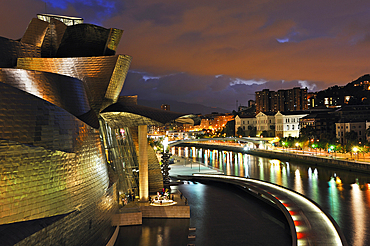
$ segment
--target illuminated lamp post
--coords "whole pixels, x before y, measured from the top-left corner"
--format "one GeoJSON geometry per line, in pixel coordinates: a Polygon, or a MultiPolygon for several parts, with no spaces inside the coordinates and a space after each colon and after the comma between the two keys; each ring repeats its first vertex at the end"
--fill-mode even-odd
{"type": "Polygon", "coordinates": [[[333,150],[334,152],[334,158],[336,158],[336,150],[334,145],[331,145],[330,148],[331,153],[333,150]]]}
{"type": "MultiPolygon", "coordinates": [[[[359,150],[357,146],[355,146],[355,148],[354,146],[352,150],[355,152],[355,162],[356,160],[356,155],[358,155],[358,150],[359,150]]],[[[358,160],[358,157],[357,158],[358,160]]]]}
{"type": "Polygon", "coordinates": [[[282,142],[283,147],[283,151],[284,153],[284,148],[286,144],[286,142],[282,142]]]}
{"type": "Polygon", "coordinates": [[[296,149],[297,154],[298,152],[299,143],[297,142],[295,143],[296,149]]]}
{"type": "Polygon", "coordinates": [[[317,155],[317,151],[316,144],[312,144],[312,146],[311,144],[312,148],[316,149],[315,150],[315,155],[317,155]]]}

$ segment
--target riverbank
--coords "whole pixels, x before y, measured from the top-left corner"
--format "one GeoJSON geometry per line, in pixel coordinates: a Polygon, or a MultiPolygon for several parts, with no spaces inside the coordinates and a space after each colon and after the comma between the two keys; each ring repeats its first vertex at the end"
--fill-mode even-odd
{"type": "Polygon", "coordinates": [[[238,152],[245,153],[257,156],[269,158],[278,159],[284,161],[294,161],[299,162],[310,165],[321,166],[336,168],[345,170],[352,171],[360,172],[370,174],[370,162],[362,162],[354,160],[339,159],[332,156],[313,155],[315,154],[308,152],[299,153],[299,152],[294,153],[290,152],[282,151],[280,149],[274,150],[252,149],[245,150],[243,146],[228,145],[197,143],[192,143],[180,143],[175,146],[178,147],[196,147],[200,148],[221,150],[238,152]]]}

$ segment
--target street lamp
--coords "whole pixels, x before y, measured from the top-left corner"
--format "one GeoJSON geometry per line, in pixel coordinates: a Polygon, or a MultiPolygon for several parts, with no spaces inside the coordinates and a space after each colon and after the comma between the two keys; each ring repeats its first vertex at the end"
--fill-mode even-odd
{"type": "Polygon", "coordinates": [[[334,159],[336,156],[336,150],[334,145],[331,145],[329,149],[330,149],[330,152],[334,151],[334,159]]]}
{"type": "MultiPolygon", "coordinates": [[[[355,153],[355,159],[356,161],[356,156],[359,149],[357,149],[359,148],[355,146],[354,148],[353,146],[353,150],[355,153]]],[[[358,157],[357,158],[358,160],[358,157]]]]}
{"type": "Polygon", "coordinates": [[[313,144],[311,145],[314,150],[315,148],[315,155],[317,155],[317,153],[316,144],[313,144]]]}
{"type": "Polygon", "coordinates": [[[282,142],[283,147],[283,151],[284,153],[284,148],[286,143],[284,142],[282,142]]]}

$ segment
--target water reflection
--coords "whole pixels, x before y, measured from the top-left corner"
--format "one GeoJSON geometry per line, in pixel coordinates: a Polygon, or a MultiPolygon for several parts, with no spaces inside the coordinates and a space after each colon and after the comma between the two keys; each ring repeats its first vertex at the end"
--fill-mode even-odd
{"type": "Polygon", "coordinates": [[[115,246],[131,245],[144,246],[160,246],[183,245],[187,245],[188,240],[187,237],[189,232],[190,220],[188,219],[143,219],[143,224],[139,226],[128,226],[120,227],[120,230],[115,246]]]}
{"type": "Polygon", "coordinates": [[[351,195],[352,195],[351,203],[352,203],[353,224],[354,238],[354,244],[352,245],[357,246],[367,245],[369,244],[364,244],[365,240],[366,228],[366,221],[367,221],[363,199],[362,192],[358,183],[356,183],[351,185],[352,189],[351,195]]]}
{"type": "MultiPolygon", "coordinates": [[[[195,149],[193,146],[192,151],[196,157],[194,160],[202,162],[214,168],[218,168],[228,175],[235,175],[254,178],[271,182],[287,187],[307,196],[316,202],[327,212],[333,217],[342,229],[347,239],[349,245],[370,245],[370,228],[367,227],[367,219],[370,214],[370,175],[347,171],[343,170],[320,167],[291,162],[283,162],[249,155],[245,154],[226,151],[208,150],[195,149]]],[[[183,150],[177,147],[175,153],[179,155],[184,155],[183,150]]]]}
{"type": "Polygon", "coordinates": [[[295,172],[294,189],[295,190],[302,194],[304,194],[305,193],[303,189],[302,182],[302,180],[299,169],[297,168],[295,172]]]}

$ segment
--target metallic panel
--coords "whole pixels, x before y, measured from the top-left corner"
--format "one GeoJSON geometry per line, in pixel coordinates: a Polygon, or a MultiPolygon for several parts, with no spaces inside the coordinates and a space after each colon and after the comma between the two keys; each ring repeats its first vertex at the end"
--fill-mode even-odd
{"type": "Polygon", "coordinates": [[[65,32],[62,40],[56,55],[56,57],[79,57],[96,56],[100,56],[115,55],[115,50],[119,42],[122,35],[123,31],[118,29],[108,29],[98,26],[90,24],[80,24],[78,25],[68,26],[65,32]]]}
{"type": "Polygon", "coordinates": [[[197,118],[192,115],[187,115],[183,113],[180,113],[169,111],[148,107],[132,103],[134,98],[130,97],[120,97],[117,103],[113,104],[102,111],[101,115],[107,122],[112,128],[116,128],[129,127],[143,125],[162,125],[172,121],[177,121],[181,123],[194,124],[195,118],[197,118]]]}
{"type": "Polygon", "coordinates": [[[18,41],[16,41],[2,37],[0,37],[0,67],[5,68],[12,68],[16,66],[18,57],[41,57],[41,52],[40,48],[33,45],[26,44],[18,41]]]}
{"type": "Polygon", "coordinates": [[[26,31],[21,40],[21,42],[33,45],[39,47],[41,47],[42,44],[47,30],[49,26],[49,23],[38,19],[37,18],[33,18],[30,23],[26,31]]]}
{"type": "Polygon", "coordinates": [[[116,49],[119,43],[123,33],[123,30],[118,29],[114,28],[111,28],[110,31],[108,39],[106,45],[106,49],[108,49],[112,51],[116,51],[116,49]]]}
{"type": "Polygon", "coordinates": [[[0,171],[1,175],[0,184],[0,224],[12,223],[19,221],[29,220],[67,213],[85,207],[101,198],[108,187],[108,175],[98,131],[85,124],[64,110],[41,99],[0,82],[0,90],[2,95],[0,99],[0,162],[0,171]]]}
{"type": "Polygon", "coordinates": [[[163,125],[159,122],[151,119],[150,118],[135,114],[131,113],[123,112],[102,112],[101,115],[105,121],[109,124],[110,127],[115,128],[132,127],[142,125],[163,125]]]}
{"type": "Polygon", "coordinates": [[[18,60],[17,67],[21,69],[34,70],[56,73],[77,78],[84,81],[91,108],[98,112],[99,112],[108,105],[117,101],[123,85],[132,57],[127,55],[118,55],[116,56],[86,57],[66,58],[22,58],[18,60]]]}
{"type": "Polygon", "coordinates": [[[41,98],[53,104],[66,110],[76,116],[80,116],[86,113],[91,109],[89,105],[83,82],[75,78],[65,76],[57,74],[19,69],[4,69],[0,68],[0,82],[7,84],[41,98]]]}
{"type": "Polygon", "coordinates": [[[52,150],[58,150],[68,152],[72,152],[76,147],[80,145],[84,138],[80,136],[79,130],[87,131],[85,124],[66,111],[46,101],[20,90],[0,82],[0,89],[1,93],[0,102],[0,123],[1,127],[0,132],[0,139],[5,139],[32,146],[37,146],[52,150]]]}
{"type": "Polygon", "coordinates": [[[43,43],[42,42],[41,53],[42,57],[55,57],[56,54],[62,39],[65,31],[67,27],[64,23],[56,19],[52,18],[50,22],[49,28],[47,30],[43,43]]]}

